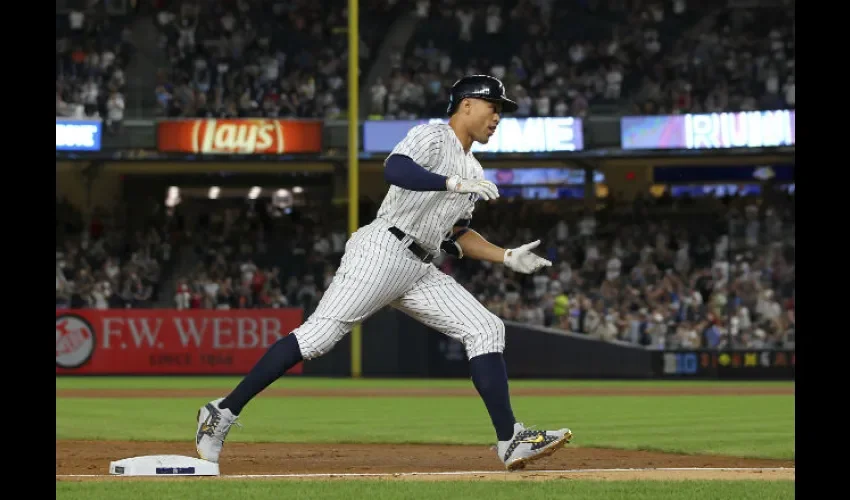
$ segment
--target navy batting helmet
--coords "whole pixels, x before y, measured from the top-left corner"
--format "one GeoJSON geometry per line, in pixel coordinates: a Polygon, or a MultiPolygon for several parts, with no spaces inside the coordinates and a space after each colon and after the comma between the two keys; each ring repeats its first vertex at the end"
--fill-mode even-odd
{"type": "Polygon", "coordinates": [[[507,98],[504,85],[500,80],[494,77],[486,75],[470,75],[462,78],[456,82],[451,88],[447,113],[450,117],[455,112],[460,102],[465,98],[474,98],[503,103],[503,111],[508,112],[516,111],[518,107],[517,103],[507,98]]]}

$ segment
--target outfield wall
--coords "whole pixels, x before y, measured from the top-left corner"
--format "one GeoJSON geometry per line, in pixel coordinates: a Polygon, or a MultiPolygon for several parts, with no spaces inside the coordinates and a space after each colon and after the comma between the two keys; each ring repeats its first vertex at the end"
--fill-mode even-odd
{"type": "MultiPolygon", "coordinates": [[[[56,375],[238,375],[246,373],[278,338],[289,333],[303,321],[301,309],[254,309],[225,311],[156,309],[86,310],[56,310],[56,375]]],[[[674,378],[684,379],[763,379],[794,380],[796,352],[759,350],[741,351],[657,351],[622,342],[607,342],[578,334],[506,321],[506,362],[511,378],[628,379],[674,378]]],[[[423,325],[401,312],[385,308],[363,323],[362,350],[362,371],[364,376],[382,377],[455,378],[469,376],[464,345],[423,325]]],[[[298,365],[287,373],[323,376],[349,376],[351,372],[351,338],[347,336],[325,356],[298,365]]]]}
{"type": "MultiPolygon", "coordinates": [[[[761,350],[719,351],[713,350],[667,351],[652,350],[622,342],[605,342],[585,335],[526,325],[507,321],[506,326],[506,343],[505,358],[511,378],[634,379],[723,379],[738,380],[759,379],[794,380],[795,354],[793,350],[761,350]]],[[[394,310],[385,309],[363,323],[362,358],[363,375],[374,377],[423,377],[432,378],[469,377],[468,364],[462,344],[443,335],[394,310]]],[[[350,374],[350,339],[346,338],[324,357],[305,363],[304,374],[343,376],[350,374]]]]}

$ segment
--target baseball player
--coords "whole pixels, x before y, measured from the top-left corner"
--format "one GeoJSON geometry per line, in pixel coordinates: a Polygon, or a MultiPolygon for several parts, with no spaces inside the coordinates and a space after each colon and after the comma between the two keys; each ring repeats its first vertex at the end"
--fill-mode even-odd
{"type": "Polygon", "coordinates": [[[463,343],[469,361],[472,381],[489,414],[496,433],[498,458],[511,470],[523,468],[528,462],[552,453],[570,441],[572,434],[568,428],[551,431],[531,429],[516,421],[511,407],[506,369],[502,353],[505,347],[505,328],[502,320],[487,310],[466,289],[431,263],[442,251],[457,257],[501,263],[517,272],[532,273],[552,263],[532,253],[539,240],[508,250],[491,243],[469,226],[476,200],[495,200],[499,195],[496,185],[484,179],[482,167],[470,151],[474,141],[486,144],[497,128],[502,113],[517,110],[517,104],[506,97],[503,83],[492,76],[474,75],[459,79],[451,89],[448,124],[424,124],[413,127],[385,160],[385,178],[391,185],[374,221],[358,229],[347,242],[341,264],[315,311],[302,325],[273,345],[228,396],[207,403],[197,412],[196,448],[200,458],[217,463],[227,434],[248,402],[300,361],[312,359],[327,353],[358,323],[388,305],[463,343]]]}

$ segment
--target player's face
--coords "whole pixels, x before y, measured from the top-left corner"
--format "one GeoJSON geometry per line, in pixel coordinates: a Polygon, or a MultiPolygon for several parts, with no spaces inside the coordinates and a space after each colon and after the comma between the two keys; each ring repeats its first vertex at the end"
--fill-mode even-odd
{"type": "Polygon", "coordinates": [[[478,99],[470,99],[471,103],[469,117],[469,126],[470,134],[474,140],[485,145],[489,142],[490,138],[495,132],[499,122],[502,109],[502,103],[494,102],[478,99]]]}

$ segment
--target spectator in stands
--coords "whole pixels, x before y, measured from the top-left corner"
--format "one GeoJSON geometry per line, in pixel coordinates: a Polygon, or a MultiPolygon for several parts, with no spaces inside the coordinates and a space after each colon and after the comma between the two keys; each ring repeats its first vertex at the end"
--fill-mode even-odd
{"type": "Polygon", "coordinates": [[[175,306],[177,310],[186,310],[192,308],[191,304],[192,302],[192,294],[188,285],[185,280],[179,280],[177,287],[177,291],[175,295],[175,306]]]}
{"type": "Polygon", "coordinates": [[[107,111],[106,126],[111,132],[116,133],[120,130],[124,117],[125,103],[123,95],[113,88],[106,105],[107,111]]]}

